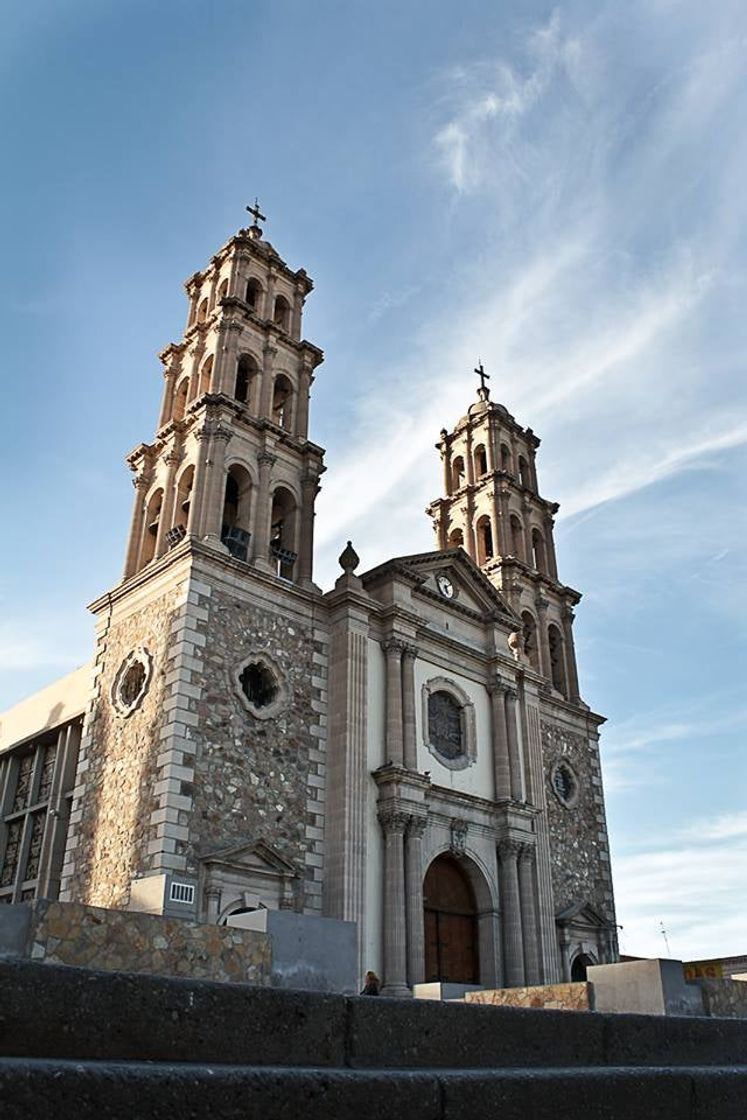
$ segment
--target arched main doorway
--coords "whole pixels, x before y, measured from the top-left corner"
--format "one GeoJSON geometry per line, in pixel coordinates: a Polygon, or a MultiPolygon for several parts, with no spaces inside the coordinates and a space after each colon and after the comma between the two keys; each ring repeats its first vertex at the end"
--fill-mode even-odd
{"type": "Polygon", "coordinates": [[[436,858],[430,865],[424,880],[425,980],[459,983],[479,983],[479,964],[477,910],[474,893],[470,882],[458,861],[447,853],[436,858]]]}

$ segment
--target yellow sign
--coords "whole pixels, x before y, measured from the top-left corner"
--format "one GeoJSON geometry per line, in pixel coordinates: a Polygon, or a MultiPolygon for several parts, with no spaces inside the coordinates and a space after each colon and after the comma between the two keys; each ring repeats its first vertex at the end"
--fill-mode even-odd
{"type": "Polygon", "coordinates": [[[693,980],[699,978],[723,978],[723,972],[721,961],[699,961],[684,963],[684,975],[686,980],[693,980]]]}

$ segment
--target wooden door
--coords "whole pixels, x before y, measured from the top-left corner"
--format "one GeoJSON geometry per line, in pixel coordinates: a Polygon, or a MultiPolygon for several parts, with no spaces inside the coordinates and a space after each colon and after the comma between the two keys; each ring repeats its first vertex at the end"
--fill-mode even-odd
{"type": "Polygon", "coordinates": [[[449,856],[441,856],[432,863],[424,882],[425,960],[425,980],[461,983],[479,983],[476,908],[470,883],[456,860],[449,856]]]}

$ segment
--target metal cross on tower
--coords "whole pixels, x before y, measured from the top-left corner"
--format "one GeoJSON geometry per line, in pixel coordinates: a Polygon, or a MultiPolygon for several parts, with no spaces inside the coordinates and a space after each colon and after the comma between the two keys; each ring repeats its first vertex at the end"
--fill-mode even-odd
{"type": "Polygon", "coordinates": [[[482,391],[487,389],[485,382],[490,379],[490,375],[485,372],[481,360],[478,360],[478,366],[473,370],[480,378],[480,387],[482,391]]]}
{"type": "Polygon", "coordinates": [[[266,216],[261,213],[259,206],[257,197],[255,195],[255,202],[253,207],[247,206],[246,209],[254,218],[254,227],[259,228],[258,221],[266,221],[266,216]]]}

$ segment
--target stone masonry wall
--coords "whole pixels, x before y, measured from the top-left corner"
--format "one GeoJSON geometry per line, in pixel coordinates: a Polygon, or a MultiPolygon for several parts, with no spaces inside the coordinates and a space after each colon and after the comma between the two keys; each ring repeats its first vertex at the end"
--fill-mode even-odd
{"type": "Polygon", "coordinates": [[[184,578],[134,611],[110,622],[108,612],[99,616],[93,694],[85,718],[60,893],[60,899],[116,908],[127,905],[131,879],[150,870],[150,816],[159,806],[156,785],[161,730],[171,689],[166,676],[174,616],[186,590],[184,578]],[[137,647],[145,648],[151,659],[152,675],[141,704],[125,717],[112,704],[112,687],[124,659],[137,647]]]}
{"type": "MultiPolygon", "coordinates": [[[[270,937],[262,932],[188,922],[180,919],[89,907],[78,904],[40,901],[22,907],[28,911],[25,944],[15,948],[17,953],[39,962],[97,969],[269,985],[272,960],[270,937]]],[[[0,919],[0,956],[4,955],[2,941],[3,925],[0,919]]]]}
{"type": "Polygon", "coordinates": [[[281,592],[274,603],[251,602],[214,587],[201,604],[205,610],[200,699],[190,702],[195,714],[192,804],[187,851],[188,869],[195,869],[199,858],[236,844],[263,840],[299,869],[296,908],[321,911],[324,818],[327,661],[325,634],[314,627],[310,607],[308,621],[299,621],[297,613],[283,607],[281,592]],[[287,693],[287,703],[276,716],[262,720],[247,710],[237,690],[234,673],[251,656],[265,653],[276,665],[287,693]]]}
{"type": "Polygon", "coordinates": [[[541,722],[553,888],[556,913],[577,902],[589,903],[607,921],[614,921],[614,913],[609,852],[598,750],[585,735],[575,732],[563,725],[551,723],[545,719],[541,722]],[[568,762],[578,781],[577,801],[570,808],[560,802],[552,786],[551,777],[554,766],[562,759],[568,762]]]}

